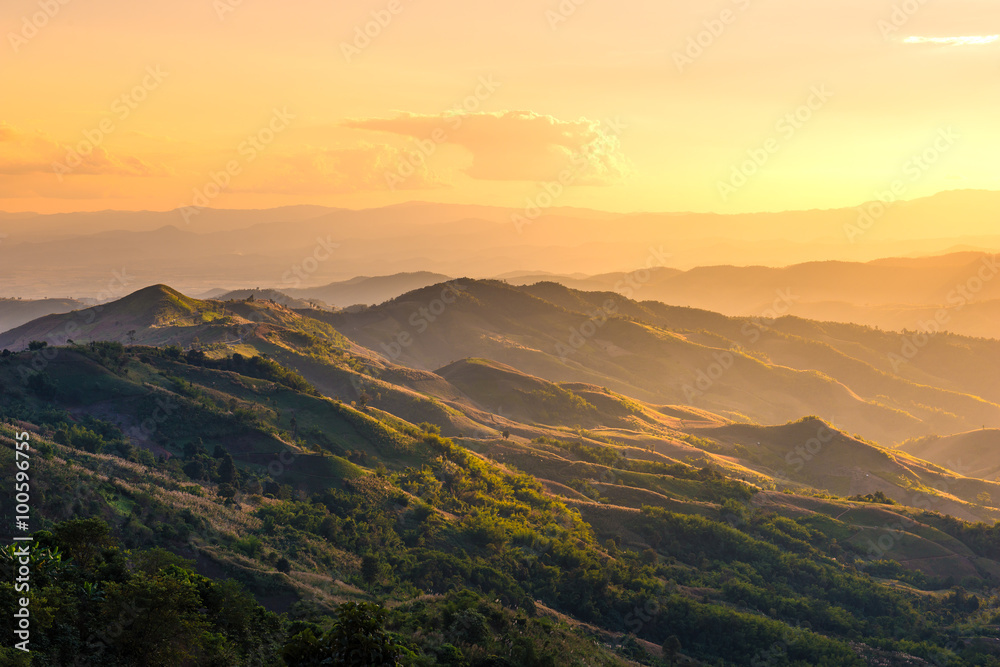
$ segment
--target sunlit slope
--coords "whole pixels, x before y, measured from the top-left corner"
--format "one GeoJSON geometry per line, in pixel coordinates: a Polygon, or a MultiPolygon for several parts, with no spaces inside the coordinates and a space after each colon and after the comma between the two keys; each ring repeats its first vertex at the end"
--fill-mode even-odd
{"type": "MultiPolygon", "coordinates": [[[[934,376],[931,371],[894,375],[888,355],[900,338],[864,329],[847,336],[804,321],[800,327],[819,327],[815,334],[782,332],[779,322],[732,319],[703,311],[669,307],[655,303],[638,303],[610,293],[573,292],[557,285],[516,288],[496,281],[458,281],[460,290],[440,285],[413,292],[373,308],[351,313],[317,314],[352,340],[399,363],[432,370],[463,358],[486,358],[551,381],[592,383],[650,403],[691,405],[764,423],[784,422],[814,413],[881,442],[896,443],[914,435],[962,430],[984,423],[1000,423],[1000,408],[995,401],[979,395],[989,381],[966,387],[958,374],[934,376]]],[[[962,339],[943,337],[926,346],[927,358],[915,354],[912,361],[930,369],[940,345],[961,367],[976,363],[971,350],[961,348],[962,339]]]]}
{"type": "Polygon", "coordinates": [[[900,448],[908,453],[971,476],[994,480],[1000,478],[1000,429],[978,429],[971,431],[942,437],[930,436],[903,443],[900,448]]]}
{"type": "Polygon", "coordinates": [[[343,338],[328,326],[309,318],[303,318],[288,308],[270,300],[200,300],[189,297],[165,285],[155,285],[137,291],[115,301],[61,315],[51,315],[28,323],[0,335],[0,346],[15,350],[24,349],[33,339],[61,346],[69,341],[84,342],[100,340],[153,345],[207,346],[218,345],[238,345],[256,340],[272,340],[275,344],[308,347],[319,340],[334,346],[348,345],[343,338]]]}
{"type": "Polygon", "coordinates": [[[605,274],[588,277],[525,275],[510,278],[517,285],[549,280],[577,290],[610,291],[679,306],[695,307],[737,316],[761,317],[772,311],[777,300],[782,306],[780,314],[790,314],[809,319],[856,323],[892,330],[915,329],[943,314],[940,328],[971,336],[1000,337],[1000,325],[994,316],[1000,306],[1000,267],[996,254],[969,251],[927,257],[882,259],[865,263],[840,261],[811,262],[782,267],[727,265],[702,266],[685,271],[664,268],[605,274]]]}

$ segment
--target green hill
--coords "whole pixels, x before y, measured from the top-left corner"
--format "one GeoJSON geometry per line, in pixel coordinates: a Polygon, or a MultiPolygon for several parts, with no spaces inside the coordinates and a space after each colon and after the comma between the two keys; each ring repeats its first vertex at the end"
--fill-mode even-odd
{"type": "Polygon", "coordinates": [[[610,293],[580,293],[551,284],[518,289],[497,281],[456,281],[462,289],[439,285],[412,292],[380,306],[355,312],[314,314],[358,344],[381,353],[391,361],[425,369],[438,368],[464,358],[488,359],[555,383],[578,382],[604,387],[649,403],[690,405],[734,418],[780,424],[813,413],[888,445],[916,435],[954,432],[984,424],[1000,423],[1000,393],[983,381],[965,383],[981,352],[995,357],[1000,351],[996,343],[941,335],[895,374],[890,354],[900,352],[901,337],[858,327],[819,324],[783,319],[772,321],[731,318],[692,309],[674,308],[651,302],[638,303],[610,293]]]}
{"type": "MultiPolygon", "coordinates": [[[[445,288],[439,286],[357,313],[296,312],[269,301],[196,301],[161,288],[106,306],[126,326],[135,323],[134,344],[82,342],[0,355],[0,457],[13,464],[15,432],[29,431],[34,444],[35,528],[53,532],[38,539],[73,551],[60,522],[72,517],[100,518],[118,548],[43,583],[53,614],[74,622],[46,628],[53,641],[38,652],[55,665],[79,637],[82,619],[116,610],[93,590],[115,592],[118,585],[173,586],[173,577],[238,581],[253,597],[235,605],[273,628],[253,645],[242,621],[227,627],[210,599],[190,600],[210,611],[184,637],[193,664],[213,664],[221,655],[256,649],[273,664],[305,664],[299,656],[335,640],[337,625],[352,617],[347,602],[377,603],[387,611],[364,608],[405,664],[641,664],[660,667],[663,643],[676,636],[682,661],[691,664],[867,664],[873,661],[991,664],[994,648],[986,641],[1000,612],[991,585],[1000,574],[1000,540],[993,525],[1000,485],[868,442],[814,417],[763,427],[742,416],[650,397],[695,357],[728,349],[709,342],[738,321],[684,309],[670,330],[652,305],[628,302],[578,349],[580,362],[531,347],[584,314],[593,295],[552,292],[551,301],[495,282],[465,284],[455,300],[405,346],[398,337],[445,288]],[[409,355],[460,355],[472,349],[507,350],[515,361],[536,360],[600,381],[625,368],[648,384],[636,394],[615,390],[633,385],[529,373],[517,364],[473,354],[429,370],[403,366],[359,344],[358,322],[385,333],[409,355]],[[144,565],[143,554],[159,548],[188,559],[180,570],[144,565]],[[239,337],[209,342],[216,326],[231,334],[234,321],[250,323],[239,337]],[[113,574],[148,570],[153,582],[113,574]],[[693,328],[702,318],[719,332],[693,328]],[[659,352],[639,363],[642,349],[659,352]]],[[[781,394],[778,378],[808,377],[826,390],[855,391],[832,378],[743,355],[754,363],[723,382],[735,396],[745,372],[759,384],[743,405],[787,401],[810,385],[791,385],[781,394]]],[[[129,636],[102,649],[123,665],[136,638],[129,636]]],[[[879,420],[888,412],[856,395],[852,400],[879,420]]]]}

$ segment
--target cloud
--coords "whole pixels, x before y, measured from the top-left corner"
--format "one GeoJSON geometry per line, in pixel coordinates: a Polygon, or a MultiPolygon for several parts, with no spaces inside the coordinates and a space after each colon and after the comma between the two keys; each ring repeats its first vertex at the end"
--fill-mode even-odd
{"type": "Polygon", "coordinates": [[[39,132],[26,133],[0,121],[0,143],[4,144],[0,155],[0,175],[17,176],[43,173],[68,175],[111,175],[144,176],[164,175],[167,171],[162,167],[153,165],[133,156],[113,154],[102,146],[94,146],[88,141],[81,141],[75,146],[62,146],[39,132]]]}
{"type": "Polygon", "coordinates": [[[617,129],[585,117],[571,122],[527,111],[469,113],[451,112],[434,115],[403,113],[394,118],[384,119],[373,118],[350,120],[342,124],[349,128],[384,132],[413,137],[421,145],[448,143],[463,147],[472,153],[472,163],[464,172],[474,179],[504,181],[544,181],[558,178],[560,173],[569,168],[574,169],[573,183],[577,185],[606,185],[619,182],[631,171],[627,158],[622,154],[617,129]]]}
{"type": "Polygon", "coordinates": [[[939,37],[911,36],[902,41],[906,44],[942,44],[958,46],[988,45],[996,42],[1000,39],[1000,35],[991,35],[987,36],[973,36],[939,37]]]}
{"type": "Polygon", "coordinates": [[[309,148],[297,153],[277,156],[267,162],[266,172],[256,173],[256,181],[250,180],[247,184],[234,187],[233,191],[289,194],[344,193],[387,190],[391,179],[395,189],[415,190],[446,187],[429,169],[424,161],[410,160],[409,152],[384,144],[363,144],[348,148],[309,148]]]}

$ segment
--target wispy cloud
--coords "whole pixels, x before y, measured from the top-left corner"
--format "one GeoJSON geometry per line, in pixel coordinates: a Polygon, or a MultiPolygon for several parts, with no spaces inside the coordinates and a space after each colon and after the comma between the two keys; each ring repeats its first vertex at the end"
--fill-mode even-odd
{"type": "Polygon", "coordinates": [[[972,36],[938,37],[912,36],[905,39],[903,43],[910,44],[943,44],[957,46],[965,46],[986,45],[991,44],[1000,40],[1000,35],[989,35],[985,36],[972,36]]]}
{"type": "Polygon", "coordinates": [[[462,146],[472,153],[473,162],[464,172],[473,179],[504,181],[513,180],[547,180],[555,177],[575,161],[583,163],[583,170],[576,181],[577,185],[606,185],[618,182],[630,172],[630,164],[622,153],[619,138],[604,128],[601,122],[585,118],[564,120],[528,111],[502,111],[504,112],[448,113],[433,115],[403,113],[393,119],[373,118],[349,120],[342,124],[350,128],[391,133],[426,140],[437,132],[444,136],[446,142],[462,146]]]}
{"type": "Polygon", "coordinates": [[[166,173],[165,167],[148,163],[135,156],[114,154],[102,147],[83,142],[87,146],[78,151],[71,146],[63,146],[39,132],[32,133],[19,130],[0,120],[0,176],[20,176],[32,174],[56,174],[55,165],[60,164],[65,173],[84,175],[160,176],[166,173]],[[72,164],[68,159],[71,153],[79,160],[72,164]]]}

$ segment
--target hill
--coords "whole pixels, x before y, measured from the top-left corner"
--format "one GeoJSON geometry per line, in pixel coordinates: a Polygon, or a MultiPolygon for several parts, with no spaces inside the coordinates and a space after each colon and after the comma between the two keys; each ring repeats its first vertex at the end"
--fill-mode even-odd
{"type": "Polygon", "coordinates": [[[985,428],[942,437],[929,436],[908,441],[901,444],[900,449],[918,457],[961,472],[966,475],[993,480],[1000,478],[1000,430],[985,428]]]}
{"type": "Polygon", "coordinates": [[[304,299],[312,299],[321,301],[335,307],[344,308],[359,304],[368,305],[380,303],[410,291],[445,281],[450,277],[441,274],[429,272],[414,272],[374,277],[361,276],[345,281],[334,282],[323,286],[306,288],[289,288],[285,290],[288,294],[304,299]]]}
{"type": "MultiPolygon", "coordinates": [[[[98,343],[68,348],[23,352],[0,358],[2,418],[0,455],[11,464],[15,430],[31,433],[38,501],[34,520],[55,537],[37,534],[40,541],[65,548],[81,574],[110,594],[107,604],[61,572],[41,584],[65,619],[112,612],[117,601],[112,564],[160,548],[188,559],[181,570],[239,581],[262,604],[288,617],[259,616],[271,630],[240,633],[237,621],[217,618],[214,603],[200,602],[232,651],[264,650],[285,660],[320,637],[346,601],[381,601],[390,611],[382,626],[415,657],[432,662],[447,654],[483,666],[502,656],[511,664],[558,664],[575,656],[596,665],[660,664],[660,644],[677,635],[684,660],[738,663],[767,654],[786,632],[795,632],[789,658],[811,664],[857,665],[880,653],[977,663],[991,654],[989,644],[949,644],[944,637],[985,625],[997,610],[986,597],[949,589],[959,576],[975,592],[1000,572],[990,529],[925,511],[990,485],[891,454],[811,420],[769,428],[732,424],[698,411],[662,407],[661,434],[647,448],[598,440],[605,429],[527,438],[446,438],[370,405],[350,406],[322,396],[288,368],[236,355],[210,358],[192,351],[98,343]],[[926,490],[931,503],[893,504],[877,491],[857,500],[816,493],[790,478],[764,473],[782,451],[822,428],[831,429],[828,452],[889,480],[902,473],[915,485],[953,479],[953,490],[926,490]],[[66,537],[81,527],[59,523],[69,516],[99,518],[110,527],[110,539],[137,554],[89,556],[66,537]],[[670,457],[685,446],[695,465],[670,457]],[[23,380],[22,368],[45,368],[23,380]],[[516,628],[517,643],[503,643],[516,628]]],[[[494,363],[470,361],[439,370],[472,394],[491,391],[489,381],[503,381],[507,392],[551,390],[550,385],[494,363]]],[[[138,559],[131,566],[167,584],[179,571],[138,559]]],[[[75,637],[73,623],[47,629],[46,652],[75,637]]],[[[132,633],[110,639],[102,649],[116,656],[143,641],[132,633]]],[[[210,656],[217,645],[197,629],[183,650],[210,656]]],[[[564,391],[582,397],[600,393],[586,385],[567,385],[564,391]]],[[[231,610],[252,608],[252,601],[229,594],[231,610]]],[[[974,499],[964,507],[977,512],[994,512],[974,499]]],[[[175,599],[167,588],[157,596],[161,606],[175,599]]],[[[811,475],[833,463],[818,457],[811,475]]],[[[520,424],[518,430],[538,433],[539,426],[520,424]]]]}
{"type": "Polygon", "coordinates": [[[0,332],[9,330],[31,321],[50,314],[66,313],[84,306],[84,302],[74,299],[48,299],[28,300],[6,298],[0,300],[0,332]]]}
{"type": "Polygon", "coordinates": [[[612,293],[578,292],[551,283],[519,288],[495,281],[461,280],[412,292],[379,306],[359,311],[311,315],[325,321],[359,345],[379,352],[391,361],[425,369],[438,368],[464,358],[485,358],[554,382],[578,382],[604,387],[648,403],[691,405],[737,419],[779,424],[812,413],[886,444],[929,433],[950,433],[985,423],[1000,423],[1000,398],[995,381],[975,372],[983,357],[1000,359],[1000,344],[940,334],[925,342],[918,354],[909,355],[900,336],[856,327],[819,324],[795,319],[740,319],[650,302],[638,303],[612,293]]]}
{"type": "Polygon", "coordinates": [[[995,254],[968,251],[933,257],[880,259],[865,263],[835,261],[813,262],[780,268],[757,266],[703,266],[684,271],[658,267],[644,274],[644,280],[637,282],[635,273],[618,272],[581,279],[559,276],[523,276],[511,279],[512,284],[529,285],[538,282],[554,282],[576,290],[614,292],[675,305],[700,308],[734,316],[765,317],[779,304],[781,314],[817,320],[854,323],[896,331],[919,329],[926,322],[937,322],[935,328],[969,336],[999,338],[996,315],[1000,306],[1000,281],[993,280],[1000,271],[995,254]]]}
{"type": "Polygon", "coordinates": [[[205,298],[220,301],[245,301],[249,299],[272,301],[289,308],[298,309],[317,307],[318,304],[305,299],[295,298],[277,290],[271,289],[240,289],[228,291],[219,290],[204,297],[205,298]]]}

